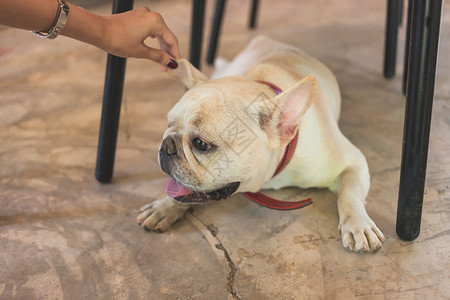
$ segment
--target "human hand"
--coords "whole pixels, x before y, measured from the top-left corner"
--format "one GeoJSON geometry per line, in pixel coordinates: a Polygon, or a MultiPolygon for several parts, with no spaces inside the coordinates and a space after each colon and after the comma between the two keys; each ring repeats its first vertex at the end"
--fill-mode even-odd
{"type": "Polygon", "coordinates": [[[176,67],[175,59],[181,58],[177,39],[167,26],[160,14],[151,11],[148,7],[142,7],[138,9],[122,13],[102,17],[103,21],[103,35],[102,39],[97,46],[102,49],[114,55],[121,57],[147,58],[161,64],[161,70],[166,71],[169,63],[171,68],[176,67]],[[151,48],[143,42],[149,37],[158,39],[160,49],[151,48]]]}

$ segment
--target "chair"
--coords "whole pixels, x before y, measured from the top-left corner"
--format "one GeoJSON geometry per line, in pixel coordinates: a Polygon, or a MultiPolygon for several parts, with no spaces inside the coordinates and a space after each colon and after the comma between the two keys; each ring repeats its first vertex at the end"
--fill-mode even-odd
{"type": "MultiPolygon", "coordinates": [[[[427,160],[433,98],[442,4],[442,0],[408,0],[408,10],[403,91],[406,95],[403,144],[397,215],[396,232],[402,240],[411,241],[417,238],[420,232],[420,228],[427,160]]],[[[108,53],[101,122],[100,127],[96,173],[97,180],[102,183],[108,183],[112,179],[125,71],[126,67],[126,59],[116,57],[108,53]]],[[[391,78],[395,75],[395,68],[398,26],[401,22],[403,0],[388,0],[386,24],[384,77],[391,78]]],[[[205,0],[193,0],[190,54],[190,62],[199,69],[202,45],[205,0]]],[[[214,61],[224,8],[226,0],[217,0],[216,8],[207,59],[210,64],[214,61]]],[[[133,0],[114,0],[113,13],[124,12],[133,9],[133,0]]],[[[252,5],[250,27],[254,28],[255,24],[258,1],[253,0],[252,5]]]]}

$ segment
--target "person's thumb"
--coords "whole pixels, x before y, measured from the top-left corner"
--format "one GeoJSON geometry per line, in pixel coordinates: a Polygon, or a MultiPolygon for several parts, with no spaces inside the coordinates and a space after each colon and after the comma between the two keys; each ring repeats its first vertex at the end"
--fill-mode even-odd
{"type": "Polygon", "coordinates": [[[168,67],[174,69],[178,66],[177,62],[176,61],[172,56],[165,52],[158,49],[155,49],[144,45],[145,49],[145,53],[144,57],[149,59],[160,64],[161,66],[168,67]]]}

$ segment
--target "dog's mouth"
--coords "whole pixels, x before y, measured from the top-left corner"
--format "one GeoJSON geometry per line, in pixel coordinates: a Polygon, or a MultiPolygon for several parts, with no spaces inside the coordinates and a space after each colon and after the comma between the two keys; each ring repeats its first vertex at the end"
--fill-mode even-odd
{"type": "Polygon", "coordinates": [[[209,200],[216,200],[216,201],[228,198],[239,188],[240,182],[234,182],[226,185],[222,188],[216,190],[203,192],[195,191],[190,190],[185,187],[172,178],[169,178],[164,186],[165,191],[167,195],[173,198],[178,201],[186,203],[203,203],[209,200]]]}

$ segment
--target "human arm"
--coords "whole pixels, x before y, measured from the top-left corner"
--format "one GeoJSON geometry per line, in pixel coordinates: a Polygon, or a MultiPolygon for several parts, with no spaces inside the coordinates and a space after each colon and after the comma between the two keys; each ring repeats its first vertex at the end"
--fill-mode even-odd
{"type": "MultiPolygon", "coordinates": [[[[65,27],[61,30],[60,34],[95,46],[117,56],[124,57],[147,58],[166,66],[172,58],[180,59],[180,54],[177,40],[160,15],[145,7],[119,14],[104,16],[95,15],[78,6],[69,4],[70,12],[65,27]],[[160,49],[151,48],[145,45],[143,41],[149,37],[156,38],[160,45],[160,49]]],[[[57,0],[42,0],[38,1],[28,0],[0,0],[0,24],[23,29],[38,31],[48,31],[54,21],[58,6],[57,0]]]]}

